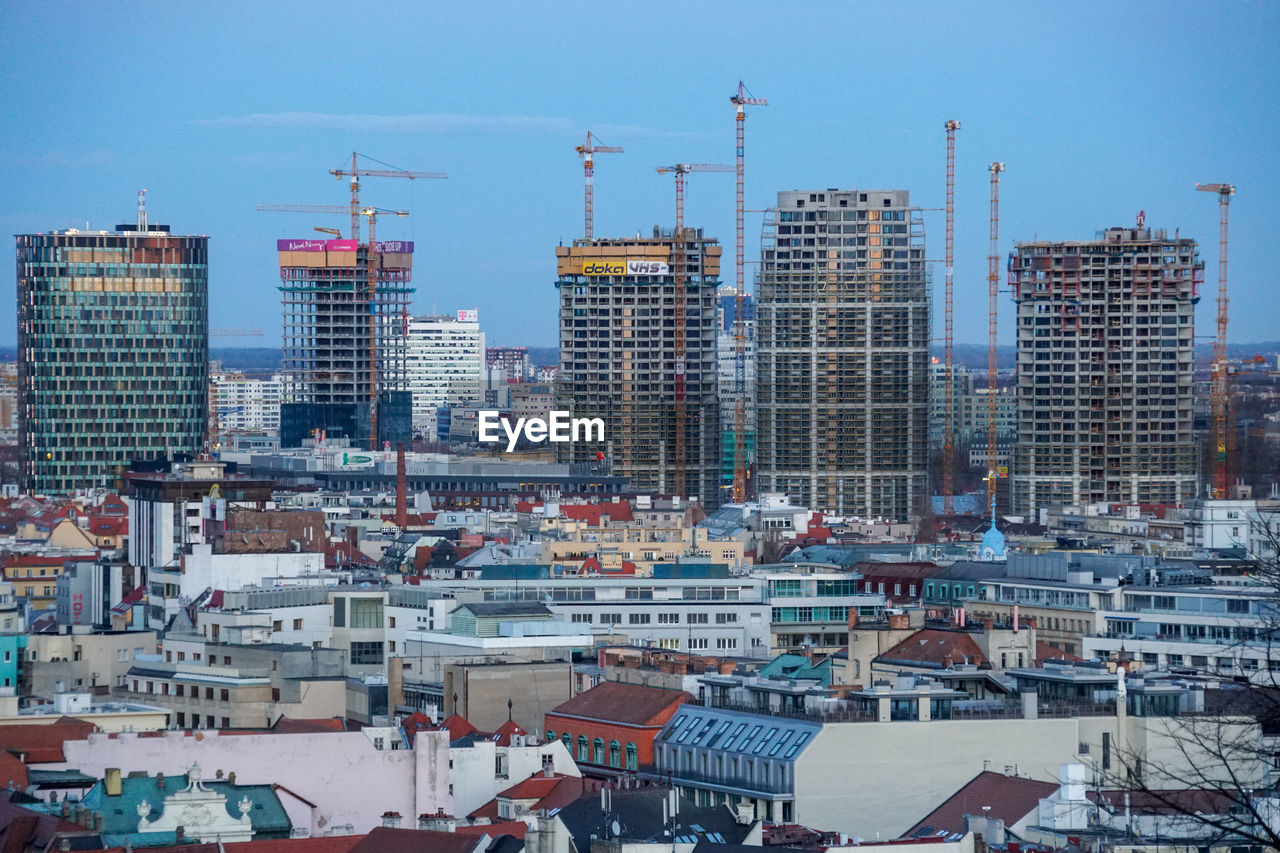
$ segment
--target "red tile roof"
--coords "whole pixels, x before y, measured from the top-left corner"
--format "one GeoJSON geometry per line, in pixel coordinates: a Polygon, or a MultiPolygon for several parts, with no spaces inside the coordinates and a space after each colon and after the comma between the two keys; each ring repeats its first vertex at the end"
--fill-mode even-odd
{"type": "Polygon", "coordinates": [[[74,718],[63,716],[51,724],[26,724],[0,725],[0,750],[22,756],[27,764],[61,762],[65,760],[62,747],[66,740],[82,740],[98,728],[94,724],[74,718]]]}
{"type": "Polygon", "coordinates": [[[922,666],[945,668],[955,664],[967,663],[978,664],[986,659],[969,633],[936,629],[924,629],[913,634],[879,656],[879,660],[890,663],[901,662],[922,666]]]}
{"type": "Polygon", "coordinates": [[[519,735],[527,735],[528,733],[517,724],[509,720],[499,727],[493,734],[491,738],[498,746],[511,746],[512,736],[519,735]]]}
{"type": "Polygon", "coordinates": [[[583,781],[581,777],[575,777],[558,774],[548,777],[539,772],[500,792],[497,797],[474,811],[468,817],[474,818],[486,818],[497,820],[499,813],[499,800],[526,801],[530,810],[561,808],[579,799],[583,792],[583,781]]]}
{"type": "Polygon", "coordinates": [[[591,719],[637,726],[658,726],[664,721],[660,718],[663,713],[682,702],[694,700],[692,696],[686,692],[615,682],[604,682],[557,706],[550,713],[591,719]]]}
{"type": "Polygon", "coordinates": [[[1040,800],[1049,796],[1059,788],[1056,783],[1038,781],[984,770],[963,786],[904,834],[904,837],[918,837],[940,833],[964,833],[964,815],[984,815],[983,807],[990,807],[989,817],[1003,820],[1006,827],[1012,827],[1038,808],[1040,800]]]}
{"type": "Polygon", "coordinates": [[[587,504],[560,504],[560,514],[567,519],[587,522],[592,526],[600,526],[602,518],[606,517],[612,522],[629,522],[634,520],[630,504],[622,501],[617,503],[587,504]]]}
{"type": "Polygon", "coordinates": [[[29,783],[26,765],[16,756],[7,752],[0,752],[0,788],[20,791],[25,790],[29,783]]]}
{"type": "Polygon", "coordinates": [[[486,834],[494,838],[504,835],[512,836],[523,840],[529,827],[524,821],[516,821],[492,821],[488,824],[462,825],[457,826],[455,834],[476,837],[486,834]]]}
{"type": "Polygon", "coordinates": [[[350,849],[351,853],[422,853],[426,851],[433,853],[473,853],[478,844],[478,839],[470,835],[436,831],[377,827],[350,849]]]}
{"type": "Polygon", "coordinates": [[[443,729],[449,732],[450,742],[471,734],[476,734],[480,732],[471,723],[461,716],[457,714],[453,714],[441,722],[436,728],[439,730],[443,729]]]}
{"type": "MultiPolygon", "coordinates": [[[[145,848],[148,853],[225,853],[348,853],[365,838],[361,835],[323,836],[287,839],[266,839],[244,842],[223,843],[221,847],[217,844],[209,843],[145,848]]],[[[107,848],[103,853],[123,853],[124,847],[107,848]]]]}
{"type": "Polygon", "coordinates": [[[342,718],[290,718],[282,716],[271,727],[271,731],[277,733],[309,733],[342,732],[347,730],[345,722],[342,718]]]}
{"type": "Polygon", "coordinates": [[[98,516],[91,518],[89,522],[89,531],[96,536],[117,536],[127,534],[128,518],[98,516]]]}
{"type": "Polygon", "coordinates": [[[1046,643],[1037,640],[1036,645],[1036,662],[1040,663],[1048,659],[1054,659],[1072,661],[1083,661],[1084,659],[1075,655],[1053,647],[1046,643]]]}

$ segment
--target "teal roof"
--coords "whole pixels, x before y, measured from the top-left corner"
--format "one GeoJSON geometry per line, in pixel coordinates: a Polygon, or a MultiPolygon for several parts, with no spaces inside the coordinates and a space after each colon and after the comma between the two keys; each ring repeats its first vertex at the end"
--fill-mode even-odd
{"type": "MultiPolygon", "coordinates": [[[[164,798],[188,788],[188,778],[186,774],[178,776],[126,776],[121,779],[121,795],[107,796],[101,782],[84,795],[83,806],[102,813],[102,837],[108,845],[123,846],[128,840],[135,848],[176,844],[175,832],[136,832],[139,820],[138,806],[145,798],[153,808],[148,819],[155,820],[162,814],[164,798]]],[[[249,813],[255,840],[266,838],[288,838],[292,825],[272,785],[233,785],[227,781],[205,778],[200,781],[205,789],[225,796],[227,814],[237,820],[241,817],[237,803],[246,796],[254,806],[249,813]]]]}
{"type": "Polygon", "coordinates": [[[763,678],[780,677],[795,680],[816,681],[823,686],[830,686],[832,682],[831,663],[830,657],[816,662],[804,655],[784,653],[776,657],[758,671],[758,676],[763,678]]]}
{"type": "Polygon", "coordinates": [[[728,564],[720,563],[683,563],[657,563],[653,565],[653,578],[658,579],[717,579],[728,578],[730,574],[728,564]]]}

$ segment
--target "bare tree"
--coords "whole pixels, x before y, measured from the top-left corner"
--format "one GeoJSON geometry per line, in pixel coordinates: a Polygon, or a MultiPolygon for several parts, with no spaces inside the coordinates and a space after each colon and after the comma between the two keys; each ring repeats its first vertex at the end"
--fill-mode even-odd
{"type": "Polygon", "coordinates": [[[1134,725],[1167,725],[1174,736],[1175,754],[1161,758],[1145,754],[1137,747],[1118,752],[1118,768],[1101,776],[1108,784],[1128,792],[1143,802],[1180,818],[1180,825],[1199,827],[1209,841],[1230,841],[1280,849],[1280,814],[1277,809],[1276,771],[1280,764],[1276,743],[1280,741],[1280,663],[1280,655],[1272,655],[1272,646],[1280,640],[1280,527],[1280,512],[1270,511],[1248,520],[1252,541],[1262,544],[1248,554],[1256,563],[1254,613],[1240,620],[1229,650],[1235,660],[1261,660],[1256,670],[1241,668],[1242,675],[1216,667],[1206,677],[1205,708],[1170,719],[1135,718],[1134,725]]]}

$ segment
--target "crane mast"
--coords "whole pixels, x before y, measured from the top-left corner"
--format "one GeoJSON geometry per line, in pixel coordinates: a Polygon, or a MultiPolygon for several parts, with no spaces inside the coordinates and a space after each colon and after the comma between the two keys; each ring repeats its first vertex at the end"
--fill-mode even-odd
{"type": "Polygon", "coordinates": [[[413,180],[418,179],[446,179],[448,174],[440,172],[409,171],[393,167],[386,169],[366,169],[358,166],[358,157],[379,162],[368,156],[353,151],[351,157],[351,170],[331,169],[329,173],[339,180],[349,176],[351,194],[349,210],[351,221],[351,238],[358,241],[360,237],[360,221],[363,211],[359,201],[360,177],[379,177],[402,178],[413,180]]]}
{"type": "Polygon", "coordinates": [[[686,238],[684,226],[685,175],[694,172],[733,172],[733,167],[717,164],[681,164],[665,167],[658,167],[657,172],[661,174],[675,173],[675,219],[673,265],[675,309],[675,396],[674,407],[675,435],[673,461],[674,480],[677,487],[672,493],[682,497],[687,493],[685,428],[687,419],[686,404],[686,355],[687,351],[686,332],[686,238]]]}
{"type": "Polygon", "coordinates": [[[991,186],[990,205],[990,243],[988,259],[989,320],[988,351],[988,379],[987,434],[988,469],[987,485],[989,502],[994,506],[997,491],[998,473],[996,450],[998,398],[997,355],[998,278],[998,222],[1000,173],[1006,169],[1003,162],[994,162],[989,165],[991,186]]]}
{"type": "Polygon", "coordinates": [[[735,504],[746,501],[746,460],[745,443],[746,421],[746,380],[745,287],[744,232],[745,122],[747,105],[767,106],[767,99],[752,97],[740,79],[737,92],[729,99],[735,108],[736,126],[736,197],[735,318],[734,322],[735,362],[734,474],[732,494],[735,504]]]}
{"type": "Polygon", "coordinates": [[[944,359],[945,376],[943,456],[942,468],[943,515],[954,514],[954,440],[955,418],[954,381],[954,284],[953,280],[954,258],[954,156],[956,131],[962,126],[958,120],[948,120],[945,125],[946,137],[946,161],[944,301],[945,305],[944,359]]]}
{"type": "Polygon", "coordinates": [[[594,206],[594,166],[593,155],[599,153],[624,153],[623,147],[600,145],[596,144],[599,140],[588,130],[585,143],[574,148],[583,161],[584,173],[584,235],[587,240],[593,239],[594,206]]]}
{"type": "Polygon", "coordinates": [[[1215,450],[1213,497],[1225,500],[1228,496],[1228,450],[1229,438],[1227,430],[1228,388],[1226,346],[1229,302],[1227,284],[1228,254],[1228,212],[1231,198],[1235,193],[1235,185],[1221,183],[1195,185],[1198,191],[1217,193],[1219,198],[1219,242],[1216,335],[1214,343],[1211,391],[1211,403],[1213,422],[1213,442],[1215,450]]]}

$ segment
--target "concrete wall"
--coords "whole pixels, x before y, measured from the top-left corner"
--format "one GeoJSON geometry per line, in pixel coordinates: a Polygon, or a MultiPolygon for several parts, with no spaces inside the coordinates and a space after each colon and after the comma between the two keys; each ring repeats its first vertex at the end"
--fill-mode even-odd
{"type": "Polygon", "coordinates": [[[185,733],[167,732],[161,737],[90,735],[87,740],[64,743],[65,763],[47,766],[51,769],[76,769],[102,778],[107,767],[176,775],[185,773],[194,760],[211,779],[218,770],[235,773],[239,784],[279,784],[315,804],[310,827],[312,834],[323,834],[328,826],[351,824],[357,834],[380,825],[384,811],[396,811],[405,816],[454,810],[449,790],[449,750],[446,733],[419,732],[413,750],[378,751],[362,732],[311,734],[220,735],[215,732],[185,733]]]}
{"type": "Polygon", "coordinates": [[[511,718],[524,730],[535,736],[541,733],[546,713],[572,697],[572,666],[567,660],[558,662],[517,664],[446,665],[443,682],[445,715],[459,713],[482,731],[494,731],[508,720],[507,700],[512,701],[511,718]],[[454,692],[458,695],[456,707],[453,698],[454,692]]]}
{"type": "Polygon", "coordinates": [[[1069,719],[1023,719],[827,724],[796,761],[795,818],[797,823],[864,836],[899,836],[984,769],[1000,772],[1016,767],[1016,774],[1046,781],[1057,781],[1061,764],[1071,762],[1090,764],[1102,757],[1103,732],[1110,733],[1113,773],[1119,769],[1118,755],[1125,742],[1146,752],[1145,765],[1157,763],[1186,772],[1190,756],[1203,763],[1186,740],[1179,746],[1169,720],[1130,718],[1124,728],[1128,741],[1122,740],[1116,717],[1086,717],[1069,719]],[[1081,744],[1088,744],[1088,755],[1078,753],[1081,744]]]}
{"type": "Polygon", "coordinates": [[[491,741],[479,742],[465,749],[449,749],[448,757],[452,764],[453,800],[457,816],[461,818],[493,799],[502,791],[542,770],[542,756],[551,756],[554,772],[578,778],[582,774],[561,743],[538,744],[536,739],[530,738],[526,747],[499,747],[491,741]],[[496,773],[499,752],[503,755],[503,774],[496,773]]]}
{"type": "Polygon", "coordinates": [[[155,654],[157,638],[155,631],[95,634],[28,635],[25,667],[26,691],[30,695],[51,699],[57,682],[62,681],[67,689],[81,688],[89,691],[95,686],[111,689],[132,665],[136,654],[155,654]]]}

